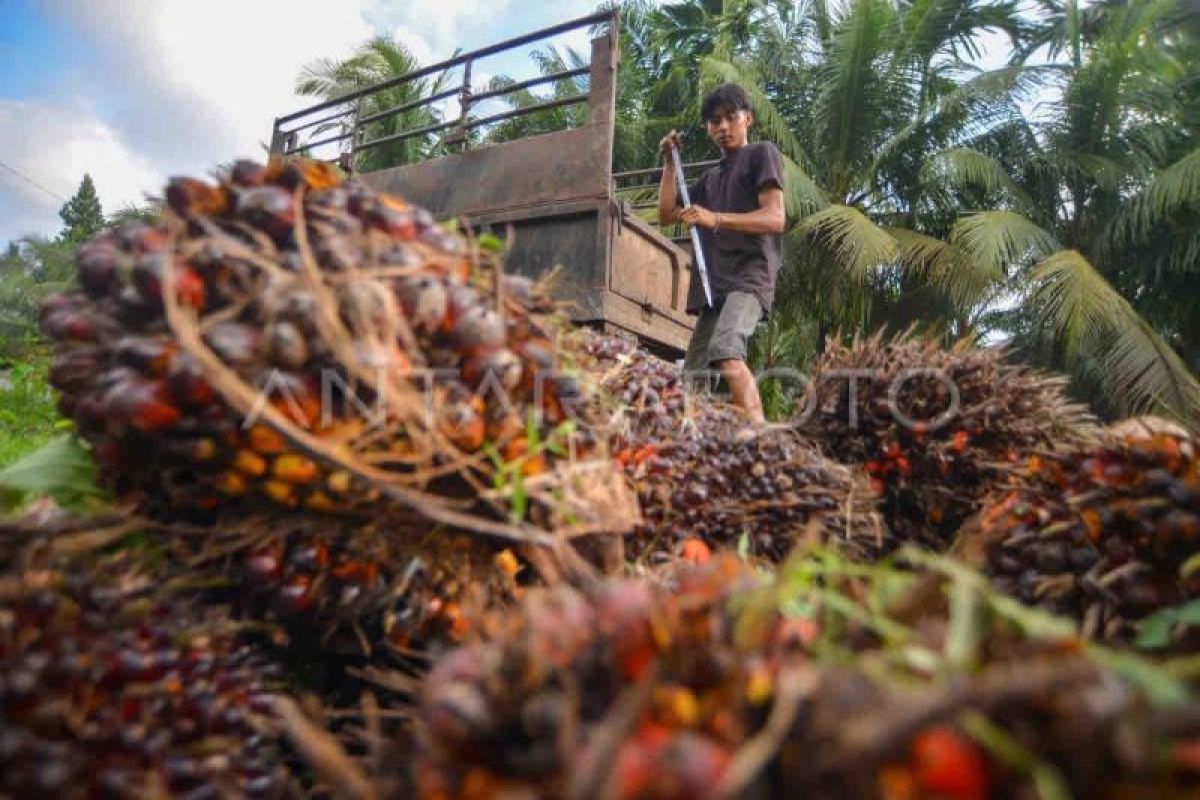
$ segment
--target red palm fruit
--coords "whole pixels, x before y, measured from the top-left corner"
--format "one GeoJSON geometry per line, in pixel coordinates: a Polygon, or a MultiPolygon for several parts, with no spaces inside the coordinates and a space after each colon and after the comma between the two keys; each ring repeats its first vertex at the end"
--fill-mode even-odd
{"type": "Polygon", "coordinates": [[[89,296],[97,299],[107,295],[121,282],[120,270],[124,259],[119,250],[108,237],[94,239],[80,247],[76,254],[77,275],[82,288],[89,296]]]}
{"type": "Polygon", "coordinates": [[[532,393],[537,382],[541,380],[543,387],[555,369],[555,347],[549,340],[541,337],[534,337],[521,342],[514,346],[514,350],[523,363],[522,380],[522,388],[527,392],[532,393]]]}
{"type": "Polygon", "coordinates": [[[364,223],[369,227],[380,231],[400,241],[413,241],[421,234],[422,229],[415,214],[410,209],[401,210],[380,202],[369,204],[362,217],[364,223]]]}
{"type": "Polygon", "coordinates": [[[177,345],[164,337],[124,336],[114,344],[114,353],[118,362],[134,368],[145,375],[159,377],[167,372],[178,349],[177,345]]]}
{"type": "Polygon", "coordinates": [[[89,345],[82,345],[73,348],[57,356],[49,372],[49,382],[54,388],[66,393],[76,393],[89,386],[100,368],[101,354],[99,348],[89,345]]]}
{"type": "Polygon", "coordinates": [[[213,216],[222,214],[229,209],[229,197],[226,190],[203,181],[186,177],[171,177],[166,188],[166,200],[170,208],[178,214],[185,217],[195,215],[213,216]]]}
{"type": "Polygon", "coordinates": [[[419,275],[400,279],[396,284],[396,290],[402,309],[410,325],[416,334],[429,335],[438,329],[447,315],[448,297],[444,284],[431,276],[419,275]]]}
{"type": "Polygon", "coordinates": [[[915,736],[911,744],[911,751],[919,786],[926,791],[951,800],[984,800],[988,795],[988,784],[986,764],[978,748],[952,728],[945,726],[937,726],[923,731],[915,736]]]}
{"type": "Polygon", "coordinates": [[[309,160],[274,160],[267,166],[264,176],[267,182],[275,183],[289,190],[304,186],[313,191],[320,191],[335,187],[342,183],[342,179],[336,167],[331,163],[309,160]]]}
{"type": "Polygon", "coordinates": [[[645,583],[630,581],[619,581],[605,585],[595,602],[595,623],[597,630],[611,641],[618,669],[629,680],[637,681],[653,661],[658,651],[651,623],[654,606],[654,598],[650,589],[645,583]]]}
{"type": "Polygon", "coordinates": [[[258,329],[250,325],[236,322],[220,322],[205,333],[205,340],[217,355],[228,365],[235,369],[242,369],[258,364],[263,350],[262,336],[258,329]]]}
{"type": "Polygon", "coordinates": [[[167,243],[167,235],[164,229],[140,222],[132,222],[120,226],[114,231],[120,242],[125,248],[133,251],[138,254],[156,252],[164,249],[167,243]]]}
{"type": "Polygon", "coordinates": [[[452,387],[442,392],[440,401],[435,408],[439,430],[458,448],[467,452],[475,452],[482,446],[486,436],[486,425],[483,415],[484,407],[481,398],[469,394],[461,387],[452,387]]]}
{"type": "Polygon", "coordinates": [[[188,353],[182,353],[172,359],[166,375],[168,386],[172,396],[181,406],[192,408],[199,408],[213,404],[217,397],[216,392],[203,376],[203,372],[197,360],[188,353]]]}
{"type": "Polygon", "coordinates": [[[181,417],[179,409],[170,403],[169,394],[164,381],[138,378],[115,381],[106,394],[104,402],[107,414],[111,418],[126,421],[138,430],[149,433],[165,430],[175,425],[181,417]]]}
{"type": "Polygon", "coordinates": [[[229,173],[229,180],[235,187],[248,188],[261,185],[266,182],[267,172],[267,167],[260,163],[248,160],[238,160],[233,165],[229,173]]]}
{"type": "Polygon", "coordinates": [[[462,313],[454,322],[449,332],[449,336],[456,349],[463,354],[483,353],[504,346],[506,333],[502,318],[494,309],[479,305],[475,305],[462,313]]]}
{"type": "Polygon", "coordinates": [[[53,339],[81,342],[94,342],[100,338],[100,325],[94,315],[84,312],[71,309],[52,312],[43,319],[42,326],[53,339]]]}
{"type": "Polygon", "coordinates": [[[472,356],[466,361],[462,370],[463,379],[472,387],[478,387],[486,382],[490,386],[497,386],[507,391],[512,391],[520,386],[522,378],[522,363],[518,356],[509,349],[503,347],[472,356]]]}
{"type": "Polygon", "coordinates": [[[303,574],[297,574],[290,577],[287,581],[278,591],[278,597],[283,608],[292,613],[300,613],[311,607],[315,598],[315,594],[311,577],[303,574]]]}
{"type": "Polygon", "coordinates": [[[277,186],[266,185],[245,189],[239,192],[236,199],[236,213],[243,219],[264,231],[278,243],[283,244],[290,240],[296,219],[294,201],[291,193],[285,189],[277,186]]]}
{"type": "Polygon", "coordinates": [[[255,452],[262,455],[276,455],[284,452],[287,447],[287,442],[283,435],[270,426],[262,423],[258,423],[251,427],[247,433],[247,437],[250,448],[255,452]]]}

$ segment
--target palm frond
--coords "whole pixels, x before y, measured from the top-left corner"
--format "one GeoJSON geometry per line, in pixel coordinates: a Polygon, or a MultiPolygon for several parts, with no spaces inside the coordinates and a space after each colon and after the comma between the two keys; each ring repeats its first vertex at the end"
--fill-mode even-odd
{"type": "Polygon", "coordinates": [[[1178,355],[1160,336],[1077,250],[1061,250],[1040,262],[1032,275],[1036,281],[1032,297],[1043,319],[1052,323],[1058,332],[1070,360],[1089,356],[1103,363],[1103,378],[1124,411],[1132,414],[1152,410],[1172,415],[1194,429],[1200,422],[1200,384],[1178,355]]]}
{"type": "Polygon", "coordinates": [[[939,291],[962,316],[968,316],[981,305],[999,283],[999,276],[955,245],[911,229],[890,227],[885,229],[897,243],[896,262],[909,273],[927,281],[939,291]]]}
{"type": "Polygon", "coordinates": [[[845,273],[858,280],[866,279],[874,270],[893,261],[896,255],[896,242],[890,234],[876,225],[857,208],[843,205],[831,205],[801,220],[796,230],[821,246],[831,253],[845,273]]]}
{"type": "Polygon", "coordinates": [[[1200,206],[1200,146],[1157,174],[1150,182],[1119,215],[1114,230],[1114,238],[1120,243],[1132,243],[1143,239],[1157,226],[1163,224],[1172,215],[1184,208],[1200,206]]]}
{"type": "Polygon", "coordinates": [[[931,184],[936,183],[957,190],[975,186],[989,193],[1003,193],[1019,208],[1026,210],[1032,209],[1033,203],[1029,196],[1012,178],[996,158],[972,148],[958,147],[944,149],[930,157],[920,170],[922,183],[931,184]]]}
{"type": "Polygon", "coordinates": [[[787,216],[792,220],[797,220],[829,206],[829,200],[819,185],[795,162],[795,161],[784,155],[784,197],[787,216]]]}
{"type": "Polygon", "coordinates": [[[981,269],[998,279],[1004,276],[1007,268],[1058,250],[1060,246],[1054,236],[1018,212],[999,210],[978,212],[966,215],[956,222],[951,231],[949,241],[976,261],[981,269]]]}
{"type": "Polygon", "coordinates": [[[969,113],[973,120],[965,121],[961,127],[965,133],[979,134],[981,127],[989,127],[994,114],[989,114],[989,109],[997,104],[1003,107],[999,116],[1009,116],[1011,103],[1025,98],[1044,85],[1053,76],[1061,74],[1061,68],[1053,65],[1009,66],[981,73],[966,81],[940,98],[922,113],[916,116],[892,135],[876,152],[871,169],[873,175],[884,162],[924,133],[930,125],[941,119],[969,113]]]}

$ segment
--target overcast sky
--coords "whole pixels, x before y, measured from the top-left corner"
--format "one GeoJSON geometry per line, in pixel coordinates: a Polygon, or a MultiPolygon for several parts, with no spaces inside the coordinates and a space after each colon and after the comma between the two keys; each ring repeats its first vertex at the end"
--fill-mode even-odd
{"type": "MultiPolygon", "coordinates": [[[[319,57],[343,57],[374,34],[395,34],[424,64],[451,56],[455,48],[474,49],[513,36],[589,14],[600,0],[558,0],[552,3],[528,0],[0,0],[0,246],[24,234],[56,235],[62,226],[57,211],[90,171],[106,213],[158,191],[169,174],[205,175],[215,165],[241,156],[262,159],[274,118],[314,102],[291,91],[300,67],[319,57]]],[[[487,65],[494,71],[535,73],[527,58],[487,65]]],[[[559,43],[582,48],[589,36],[583,31],[559,43]]],[[[486,70],[473,81],[477,87],[488,77],[486,70]]]]}

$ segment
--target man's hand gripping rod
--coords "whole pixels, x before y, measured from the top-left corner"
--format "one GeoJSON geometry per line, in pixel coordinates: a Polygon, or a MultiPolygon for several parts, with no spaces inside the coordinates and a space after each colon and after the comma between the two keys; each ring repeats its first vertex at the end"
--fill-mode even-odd
{"type": "MultiPolygon", "coordinates": [[[[697,266],[703,289],[707,306],[712,307],[713,303],[710,283],[698,228],[692,224],[689,227],[695,262],[697,266]]],[[[686,182],[684,177],[678,148],[672,144],[670,149],[673,163],[677,191],[685,209],[691,205],[686,182]]]]}

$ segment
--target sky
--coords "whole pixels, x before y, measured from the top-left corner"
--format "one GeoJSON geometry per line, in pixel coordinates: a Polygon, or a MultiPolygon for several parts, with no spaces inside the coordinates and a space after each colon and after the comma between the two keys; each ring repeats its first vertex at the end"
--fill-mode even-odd
{"type": "MultiPolygon", "coordinates": [[[[373,35],[391,34],[407,45],[422,64],[449,58],[456,49],[469,50],[592,13],[600,0],[295,0],[0,0],[0,245],[27,234],[56,235],[63,226],[57,212],[77,188],[85,172],[92,174],[105,213],[143,201],[147,193],[158,194],[169,175],[207,176],[215,165],[241,157],[263,160],[275,118],[314,103],[292,92],[300,68],[318,58],[343,58],[373,35]]],[[[526,79],[537,73],[524,53],[481,63],[472,80],[477,90],[495,73],[526,79]]],[[[587,32],[582,30],[553,41],[586,52],[587,32]]]]}

